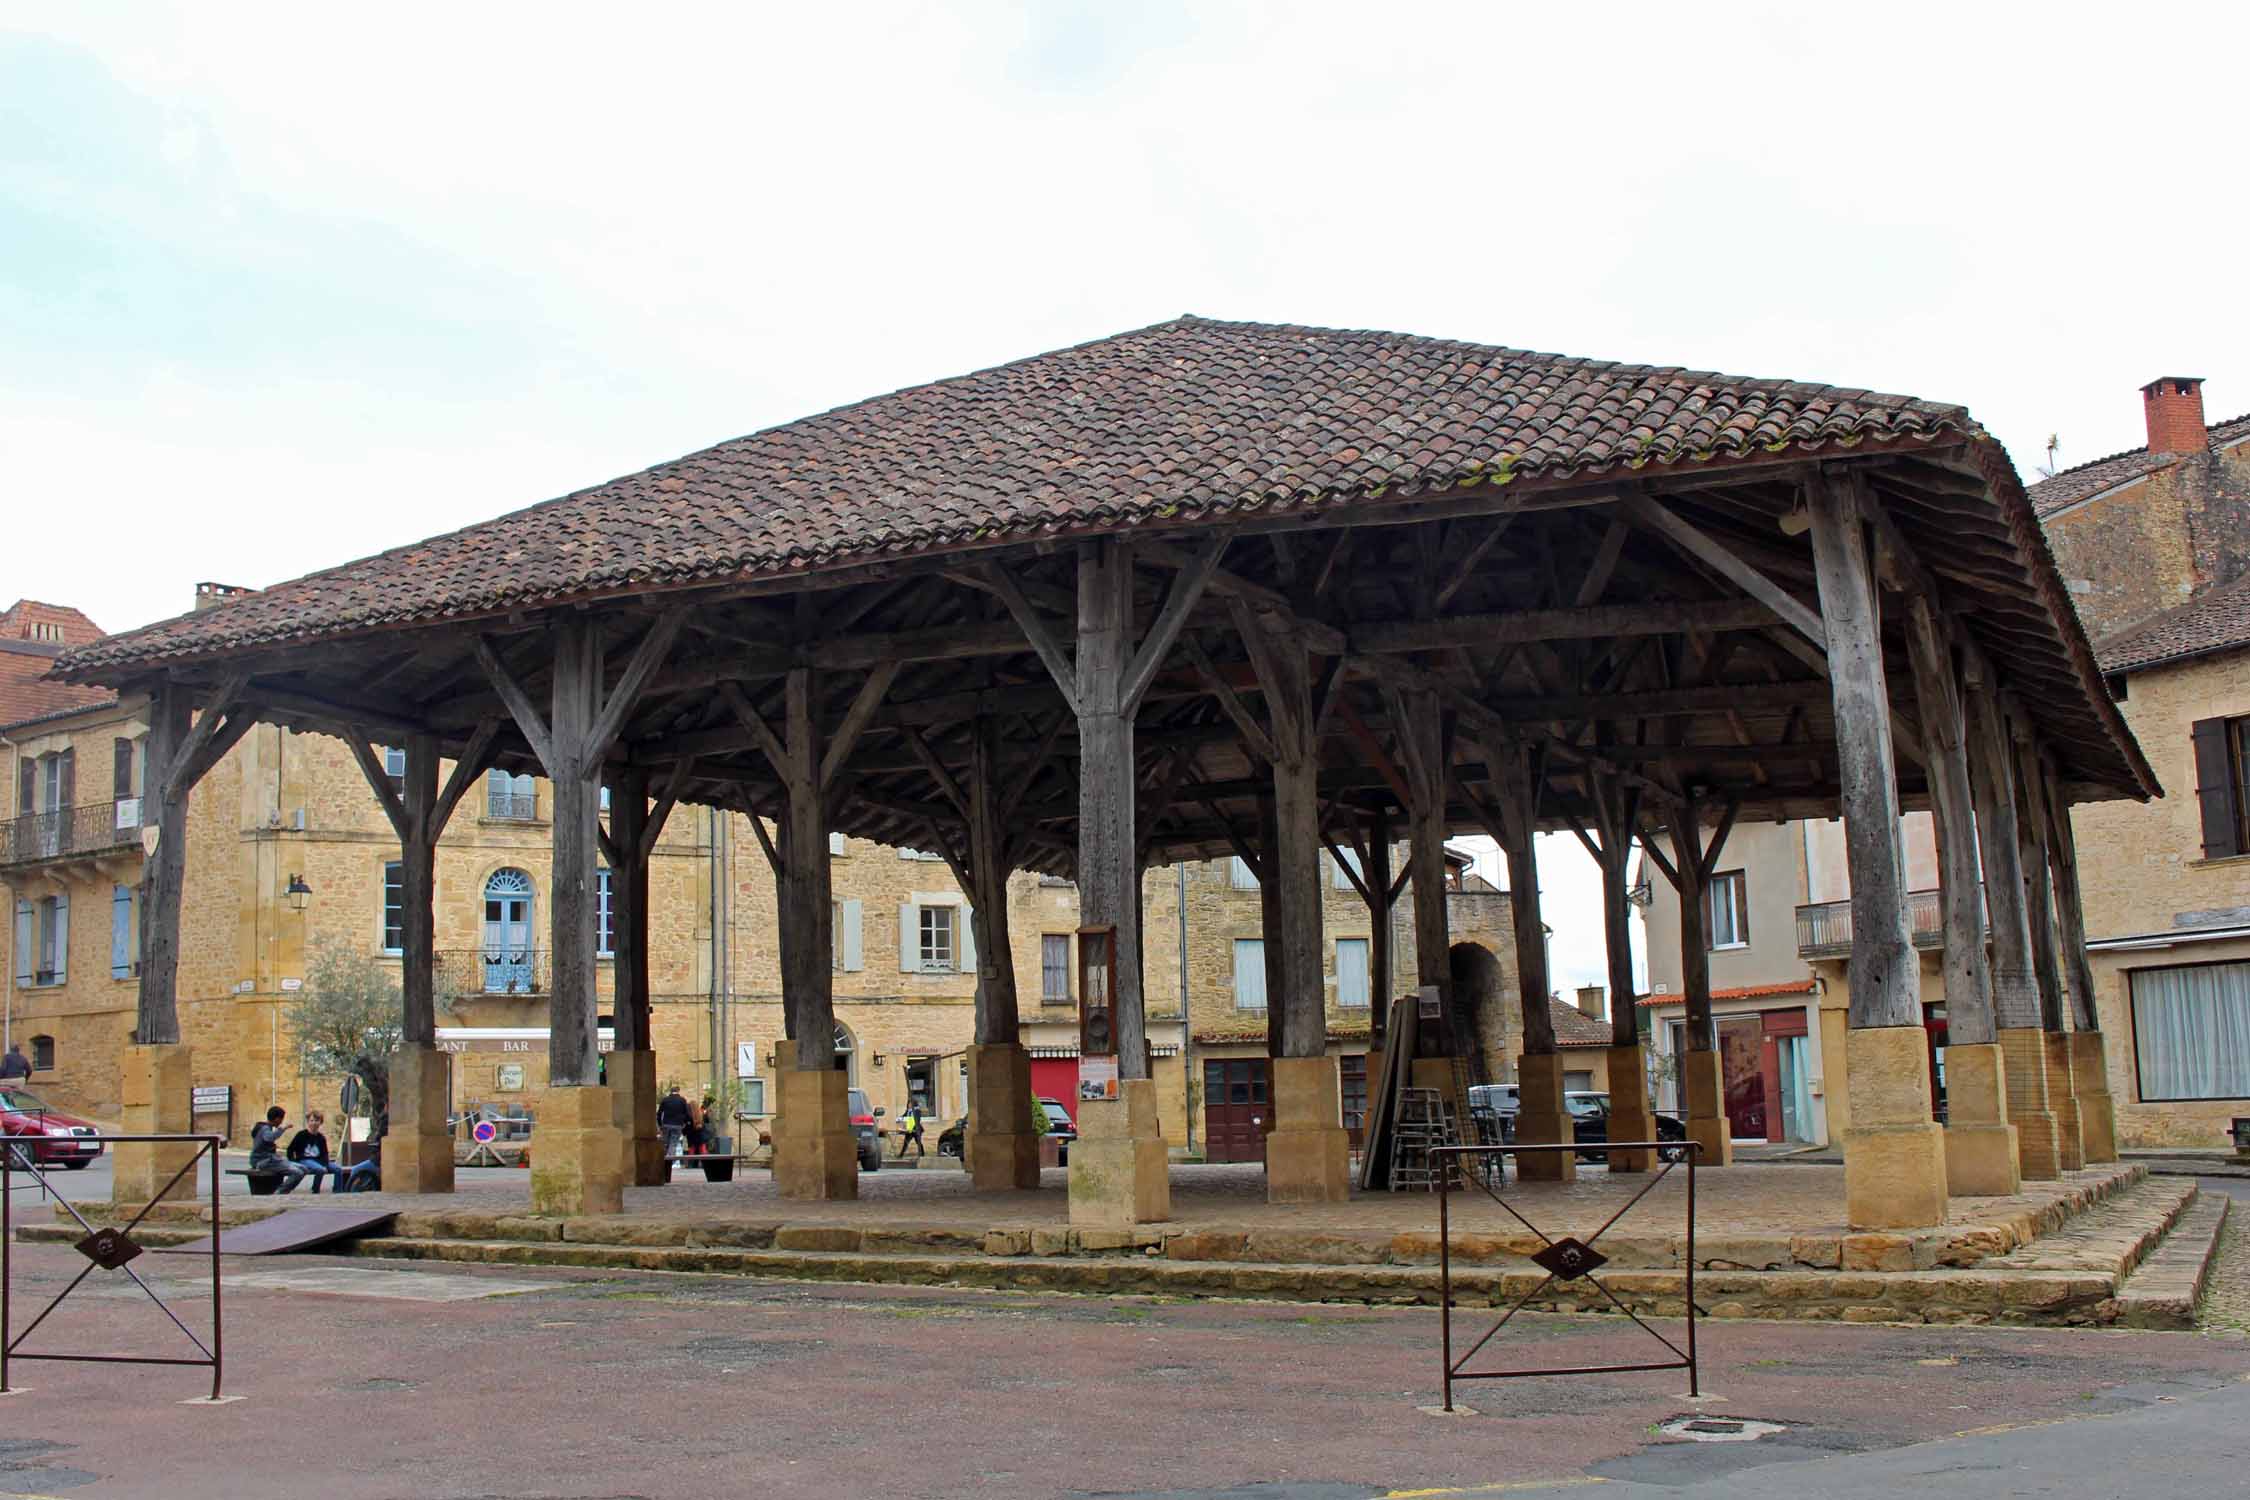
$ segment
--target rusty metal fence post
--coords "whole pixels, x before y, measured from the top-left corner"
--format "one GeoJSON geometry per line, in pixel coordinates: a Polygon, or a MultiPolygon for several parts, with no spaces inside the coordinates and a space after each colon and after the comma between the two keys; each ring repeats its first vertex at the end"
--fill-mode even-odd
{"type": "Polygon", "coordinates": [[[1602,1374],[1685,1369],[1691,1397],[1700,1395],[1695,1274],[1696,1157],[1701,1147],[1692,1141],[1477,1145],[1436,1147],[1440,1245],[1442,1410],[1452,1412],[1455,1381],[1602,1374]],[[1653,1149],[1663,1166],[1583,1241],[1567,1231],[1560,1238],[1552,1237],[1506,1200],[1504,1170],[1463,1171],[1462,1181],[1479,1189],[1544,1243],[1542,1249],[1526,1257],[1547,1274],[1519,1299],[1457,1359],[1454,1354],[1451,1249],[1453,1159],[1491,1158],[1500,1167],[1505,1157],[1570,1151],[1588,1155],[1603,1154],[1612,1149],[1653,1149]],[[1568,1367],[1471,1370],[1468,1364],[1522,1310],[1555,1283],[1583,1279],[1600,1291],[1616,1309],[1667,1349],[1674,1358],[1642,1362],[1568,1367]],[[1684,1349],[1646,1322],[1594,1273],[1609,1260],[1594,1245],[1681,1164],[1685,1163],[1684,1309],[1686,1325],[1684,1349]]]}
{"type": "Polygon", "coordinates": [[[192,1145],[197,1149],[124,1227],[96,1227],[51,1185],[36,1160],[36,1147],[30,1139],[7,1139],[0,1155],[0,1179],[27,1171],[86,1234],[73,1246],[89,1263],[19,1334],[13,1326],[13,1303],[15,1246],[11,1192],[0,1190],[0,1394],[10,1390],[11,1363],[32,1360],[59,1362],[207,1367],[212,1371],[211,1401],[219,1401],[223,1377],[223,1311],[221,1281],[221,1137],[208,1135],[104,1135],[103,1144],[192,1145]],[[145,1248],[131,1236],[157,1204],[206,1159],[210,1167],[211,1210],[210,1259],[212,1323],[209,1343],[199,1337],[129,1265],[145,1248]],[[96,1269],[123,1272],[194,1346],[201,1357],[25,1351],[21,1346],[96,1269]]]}

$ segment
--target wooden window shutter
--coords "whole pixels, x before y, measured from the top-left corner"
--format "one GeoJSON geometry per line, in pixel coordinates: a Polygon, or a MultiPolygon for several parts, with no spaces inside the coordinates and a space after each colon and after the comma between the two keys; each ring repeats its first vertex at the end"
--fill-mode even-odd
{"type": "Polygon", "coordinates": [[[69,931],[70,900],[66,891],[53,897],[55,930],[53,962],[54,983],[59,985],[67,982],[68,951],[70,942],[69,931]]]}
{"type": "Polygon", "coordinates": [[[18,810],[20,816],[30,817],[36,809],[37,762],[30,758],[19,758],[19,787],[18,810]]]}
{"type": "Polygon", "coordinates": [[[33,903],[26,899],[18,899],[15,905],[14,950],[15,984],[20,988],[32,988],[37,967],[38,949],[37,915],[33,903]]]}
{"type": "Polygon", "coordinates": [[[864,969],[863,946],[863,902],[855,898],[841,902],[840,965],[845,972],[858,972],[864,969]]]}
{"type": "Polygon", "coordinates": [[[134,796],[133,781],[134,777],[135,743],[131,738],[119,737],[113,740],[113,796],[117,799],[126,799],[134,796]]]}
{"type": "Polygon", "coordinates": [[[57,812],[75,806],[75,750],[66,750],[60,753],[60,768],[58,776],[57,812]]]}
{"type": "Polygon", "coordinates": [[[956,966],[960,972],[974,974],[977,969],[977,956],[973,922],[974,910],[965,900],[957,909],[956,966]]]}
{"type": "Polygon", "coordinates": [[[2235,788],[2225,718],[2213,718],[2194,722],[2191,731],[2196,770],[2204,858],[2220,858],[2241,854],[2235,788]]]}
{"type": "Polygon", "coordinates": [[[901,972],[913,973],[921,970],[919,939],[918,910],[914,902],[900,904],[898,921],[899,943],[899,968],[901,972]]]}

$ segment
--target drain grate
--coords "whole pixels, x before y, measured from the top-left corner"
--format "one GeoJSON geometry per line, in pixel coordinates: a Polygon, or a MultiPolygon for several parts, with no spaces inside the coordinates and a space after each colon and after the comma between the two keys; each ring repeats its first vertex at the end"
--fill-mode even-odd
{"type": "Polygon", "coordinates": [[[1657,1430],[1662,1436],[1689,1441],[1709,1443],[1752,1441],[1786,1431],[1782,1424],[1755,1420],[1710,1416],[1682,1416],[1660,1423],[1657,1430]]]}

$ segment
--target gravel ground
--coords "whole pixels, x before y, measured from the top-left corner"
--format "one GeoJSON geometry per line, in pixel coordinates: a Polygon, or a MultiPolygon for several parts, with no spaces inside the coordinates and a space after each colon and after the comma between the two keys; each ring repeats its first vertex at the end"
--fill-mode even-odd
{"type": "Polygon", "coordinates": [[[2198,1312],[2198,1327],[2208,1335],[2250,1339],[2250,1194],[2243,1183],[2206,1180],[2201,1184],[2204,1192],[2230,1192],[2236,1200],[2221,1233],[2219,1245],[2198,1312]]]}

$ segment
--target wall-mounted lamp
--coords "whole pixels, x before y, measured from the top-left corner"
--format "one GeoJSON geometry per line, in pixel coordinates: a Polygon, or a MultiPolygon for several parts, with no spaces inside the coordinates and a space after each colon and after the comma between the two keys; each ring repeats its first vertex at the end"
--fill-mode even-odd
{"type": "Polygon", "coordinates": [[[284,893],[292,910],[300,914],[305,911],[312,888],[305,882],[300,874],[292,873],[284,893]]]}

